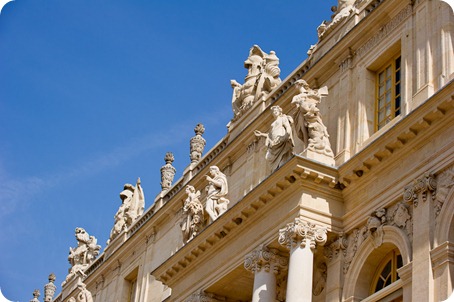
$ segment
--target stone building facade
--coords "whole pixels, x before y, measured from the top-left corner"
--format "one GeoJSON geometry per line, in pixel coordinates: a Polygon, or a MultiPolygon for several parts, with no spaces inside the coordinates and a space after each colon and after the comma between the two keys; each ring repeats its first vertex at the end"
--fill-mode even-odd
{"type": "MultiPolygon", "coordinates": [[[[114,219],[116,228],[107,247],[97,258],[79,264],[67,277],[61,292],[53,301],[145,301],[149,302],[174,301],[444,301],[453,291],[454,269],[454,16],[449,4],[439,0],[340,0],[331,20],[325,21],[317,28],[319,40],[308,52],[308,57],[284,80],[280,79],[278,54],[253,45],[245,62],[247,73],[244,82],[232,80],[232,116],[226,136],[204,155],[203,125],[197,125],[191,147],[191,162],[179,180],[173,182],[172,155],[166,155],[166,164],[163,168],[163,189],[151,206],[128,220],[123,216],[141,206],[140,184],[126,186],[122,206],[114,219]]],[[[79,251],[96,250],[96,242],[86,238],[87,248],[78,246],[79,251]]]]}

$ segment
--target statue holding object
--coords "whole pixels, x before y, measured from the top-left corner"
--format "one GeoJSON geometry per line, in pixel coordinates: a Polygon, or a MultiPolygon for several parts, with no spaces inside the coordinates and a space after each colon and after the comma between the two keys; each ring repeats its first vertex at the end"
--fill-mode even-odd
{"type": "Polygon", "coordinates": [[[201,193],[192,186],[188,185],[186,189],[187,198],[185,199],[183,208],[183,212],[185,216],[181,226],[183,234],[183,239],[185,243],[192,239],[201,231],[204,219],[204,213],[203,206],[199,199],[201,193]]]}
{"type": "Polygon", "coordinates": [[[211,176],[206,175],[206,178],[209,182],[206,188],[207,195],[206,200],[206,212],[208,213],[211,222],[215,221],[216,219],[226,211],[229,203],[229,199],[225,198],[228,192],[228,185],[226,176],[220,170],[217,166],[211,166],[209,170],[211,176]]]}

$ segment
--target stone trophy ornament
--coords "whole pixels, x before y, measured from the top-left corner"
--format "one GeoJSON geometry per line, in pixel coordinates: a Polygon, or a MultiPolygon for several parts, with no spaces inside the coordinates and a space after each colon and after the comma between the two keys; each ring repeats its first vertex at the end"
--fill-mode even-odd
{"type": "Polygon", "coordinates": [[[78,288],[80,292],[77,294],[76,299],[77,302],[93,302],[93,298],[91,292],[87,290],[86,286],[84,283],[80,282],[77,284],[77,288],[78,288]]]}
{"type": "Polygon", "coordinates": [[[336,26],[338,24],[345,19],[350,16],[350,15],[354,10],[354,5],[356,0],[338,0],[338,5],[331,8],[333,12],[332,19],[331,21],[323,21],[321,25],[317,29],[319,40],[323,39],[323,37],[333,30],[336,26]]]}
{"type": "Polygon", "coordinates": [[[40,293],[41,292],[37,289],[36,288],[33,292],[33,299],[29,301],[32,302],[39,302],[38,297],[39,299],[40,293]]]}
{"type": "Polygon", "coordinates": [[[275,171],[292,157],[294,143],[291,124],[293,123],[293,118],[282,113],[282,109],[278,106],[274,106],[270,108],[276,121],[272,123],[268,133],[263,133],[257,130],[254,131],[254,134],[259,137],[265,137],[265,143],[267,150],[265,157],[269,163],[272,171],[275,171]]]}
{"type": "Polygon", "coordinates": [[[297,137],[303,141],[305,148],[302,154],[307,157],[313,159],[332,165],[334,165],[334,155],[332,151],[326,126],[323,123],[319,108],[316,106],[321,102],[321,98],[328,95],[328,88],[325,86],[319,89],[311,89],[305,80],[299,80],[294,83],[301,93],[293,97],[292,102],[296,107],[296,111],[294,116],[296,133],[297,137]]]}
{"type": "Polygon", "coordinates": [[[78,274],[85,276],[84,272],[93,262],[100,253],[101,246],[97,244],[97,240],[94,236],[90,236],[83,228],[77,227],[75,230],[75,235],[78,245],[75,249],[70,247],[69,252],[68,260],[71,265],[71,267],[65,281],[63,282],[62,286],[75,275],[78,274]]]}
{"type": "Polygon", "coordinates": [[[169,190],[172,184],[176,171],[176,170],[172,165],[174,158],[173,154],[171,152],[167,152],[164,159],[166,163],[165,165],[161,167],[160,172],[161,170],[161,185],[162,191],[166,191],[169,190]]]}
{"type": "Polygon", "coordinates": [[[48,278],[49,282],[44,287],[44,302],[51,302],[53,301],[53,297],[55,293],[56,289],[56,287],[54,283],[56,279],[56,278],[55,274],[51,273],[48,278]]]}
{"type": "Polygon", "coordinates": [[[199,162],[202,156],[203,151],[206,144],[206,141],[202,136],[205,131],[203,124],[197,124],[197,125],[194,129],[194,131],[196,135],[190,139],[190,154],[191,164],[195,164],[199,162]]]}
{"type": "Polygon", "coordinates": [[[217,166],[211,166],[209,170],[211,175],[206,175],[206,179],[208,180],[208,184],[206,188],[207,195],[206,198],[206,212],[208,213],[211,222],[215,221],[216,219],[226,211],[229,203],[229,200],[225,198],[228,192],[228,185],[226,176],[220,170],[217,166]]]}
{"type": "Polygon", "coordinates": [[[114,225],[111,231],[109,240],[108,240],[107,244],[109,244],[111,240],[115,239],[123,230],[127,229],[143,214],[145,205],[145,199],[143,190],[141,186],[140,178],[138,178],[135,186],[128,184],[124,184],[124,190],[120,193],[120,197],[122,201],[122,203],[114,217],[115,220],[114,225]]]}
{"type": "Polygon", "coordinates": [[[204,211],[203,206],[199,199],[201,193],[189,184],[186,188],[187,197],[184,202],[183,211],[184,216],[183,221],[181,225],[183,235],[183,239],[185,243],[193,239],[201,230],[203,225],[204,217],[204,211]]]}
{"type": "Polygon", "coordinates": [[[250,50],[248,58],[244,63],[244,67],[248,70],[244,84],[240,84],[235,80],[231,80],[231,85],[233,89],[232,103],[232,107],[234,114],[234,119],[239,117],[257,101],[263,99],[276,87],[281,83],[279,66],[279,60],[274,51],[271,51],[267,54],[261,50],[259,46],[255,45],[250,50]]]}

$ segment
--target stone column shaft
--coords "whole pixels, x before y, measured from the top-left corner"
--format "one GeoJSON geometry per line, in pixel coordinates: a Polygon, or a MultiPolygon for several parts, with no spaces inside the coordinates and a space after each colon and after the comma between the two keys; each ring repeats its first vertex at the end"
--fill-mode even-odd
{"type": "Polygon", "coordinates": [[[313,251],[317,243],[324,244],[327,238],[326,229],[318,227],[313,224],[304,222],[301,218],[297,217],[294,223],[290,223],[283,229],[279,230],[279,243],[286,246],[290,249],[290,253],[289,270],[287,282],[287,287],[286,302],[308,302],[312,301],[312,290],[313,286],[312,282],[313,270],[313,251]]]}

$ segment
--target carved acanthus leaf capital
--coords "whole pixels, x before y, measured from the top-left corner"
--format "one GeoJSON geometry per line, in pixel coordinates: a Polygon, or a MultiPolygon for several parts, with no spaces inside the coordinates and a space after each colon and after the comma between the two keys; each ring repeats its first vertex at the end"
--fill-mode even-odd
{"type": "Polygon", "coordinates": [[[325,245],[327,238],[327,232],[326,228],[318,226],[309,222],[305,222],[301,217],[297,217],[294,222],[290,223],[284,228],[279,230],[279,238],[278,240],[280,244],[286,246],[290,249],[296,245],[300,245],[304,248],[308,243],[311,249],[315,249],[316,244],[325,245]]]}
{"type": "Polygon", "coordinates": [[[348,245],[348,243],[347,236],[342,232],[341,232],[336,240],[335,240],[330,244],[326,246],[325,245],[324,253],[325,257],[330,261],[331,261],[337,258],[340,253],[341,255],[343,251],[347,249],[348,245]]]}
{"type": "Polygon", "coordinates": [[[274,249],[271,249],[263,245],[261,245],[256,249],[246,256],[244,266],[247,270],[254,272],[258,272],[264,269],[267,272],[273,272],[274,274],[278,274],[280,269],[284,269],[288,267],[288,262],[287,258],[278,255],[278,251],[274,249]]]}

